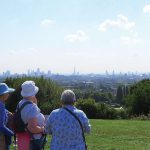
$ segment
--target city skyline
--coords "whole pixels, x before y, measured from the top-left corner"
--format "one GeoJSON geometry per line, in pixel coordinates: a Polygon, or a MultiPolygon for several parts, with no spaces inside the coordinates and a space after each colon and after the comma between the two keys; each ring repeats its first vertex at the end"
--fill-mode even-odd
{"type": "Polygon", "coordinates": [[[9,70],[13,73],[26,73],[28,69],[32,70],[36,70],[38,67],[45,72],[49,70],[55,73],[68,74],[73,72],[74,68],[81,73],[104,73],[107,69],[109,73],[114,70],[118,72],[149,72],[150,56],[150,32],[149,28],[150,24],[150,0],[141,0],[143,1],[135,0],[134,1],[128,0],[124,1],[118,0],[107,0],[103,1],[97,0],[67,0],[61,1],[55,0],[13,0],[15,1],[8,0],[4,1],[1,1],[0,10],[0,42],[1,40],[0,49],[1,54],[0,65],[0,73],[5,72],[9,70]]]}
{"type": "Polygon", "coordinates": [[[119,75],[123,76],[126,75],[124,76],[129,75],[136,75],[141,76],[146,75],[146,76],[148,75],[149,77],[150,73],[150,72],[136,72],[138,71],[134,72],[120,72],[113,70],[111,71],[105,70],[105,72],[93,73],[92,72],[86,73],[82,73],[77,70],[75,69],[77,68],[73,68],[72,72],[65,74],[66,73],[55,72],[57,73],[53,72],[51,71],[53,70],[46,70],[46,71],[39,69],[41,68],[37,68],[34,70],[33,68],[32,70],[28,69],[27,72],[20,73],[14,72],[9,71],[11,70],[7,70],[4,72],[0,72],[0,76],[8,77],[25,76],[23,75],[32,76],[37,76],[37,77],[41,76],[45,76],[49,77],[55,75],[62,75],[69,76],[74,75],[72,76],[76,75],[74,76],[90,75],[93,76],[91,75],[98,76],[96,75],[112,76],[119,75]]]}

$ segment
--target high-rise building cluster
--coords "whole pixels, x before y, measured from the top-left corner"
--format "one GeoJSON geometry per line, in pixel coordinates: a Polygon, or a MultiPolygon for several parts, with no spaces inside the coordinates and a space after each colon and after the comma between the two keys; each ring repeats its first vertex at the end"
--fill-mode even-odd
{"type": "Polygon", "coordinates": [[[46,72],[40,70],[40,68],[35,69],[37,70],[32,70],[28,69],[27,73],[19,73],[21,74],[17,73],[14,73],[14,74],[10,72],[12,71],[8,70],[4,72],[0,72],[0,77],[5,78],[10,77],[25,76],[38,76],[36,77],[41,76],[50,77],[52,74],[50,70],[49,70],[46,72]]]}

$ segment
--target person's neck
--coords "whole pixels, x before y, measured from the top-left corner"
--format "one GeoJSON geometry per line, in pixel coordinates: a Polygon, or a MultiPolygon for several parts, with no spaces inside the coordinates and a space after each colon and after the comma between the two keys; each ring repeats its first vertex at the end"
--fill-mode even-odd
{"type": "Polygon", "coordinates": [[[27,100],[32,102],[32,99],[29,97],[25,97],[22,99],[27,100]]]}

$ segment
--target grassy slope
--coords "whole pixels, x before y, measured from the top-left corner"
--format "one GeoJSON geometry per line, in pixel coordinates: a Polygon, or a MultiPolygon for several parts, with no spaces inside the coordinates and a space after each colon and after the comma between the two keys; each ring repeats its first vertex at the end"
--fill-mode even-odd
{"type": "Polygon", "coordinates": [[[91,120],[92,128],[92,132],[90,136],[87,136],[87,139],[89,150],[150,150],[150,122],[148,121],[142,121],[122,120],[91,120]]]}
{"type": "MultiPolygon", "coordinates": [[[[124,120],[90,120],[90,122],[92,126],[92,130],[91,134],[86,136],[86,140],[88,145],[88,150],[150,150],[150,121],[142,121],[124,120]]],[[[49,137],[48,135],[48,142],[46,146],[45,150],[49,150],[50,135],[49,137]]]]}

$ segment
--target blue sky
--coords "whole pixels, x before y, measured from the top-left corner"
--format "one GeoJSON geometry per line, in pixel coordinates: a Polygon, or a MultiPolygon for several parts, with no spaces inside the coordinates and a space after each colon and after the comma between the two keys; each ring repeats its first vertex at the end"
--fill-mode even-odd
{"type": "Polygon", "coordinates": [[[150,0],[0,0],[0,49],[1,55],[0,64],[0,73],[7,70],[18,73],[27,72],[27,69],[35,69],[39,67],[44,71],[50,70],[54,73],[72,73],[74,68],[81,73],[102,73],[106,70],[110,71],[114,70],[117,72],[129,72],[127,71],[136,72],[150,72],[150,29],[149,31],[150,23],[150,0]]]}

